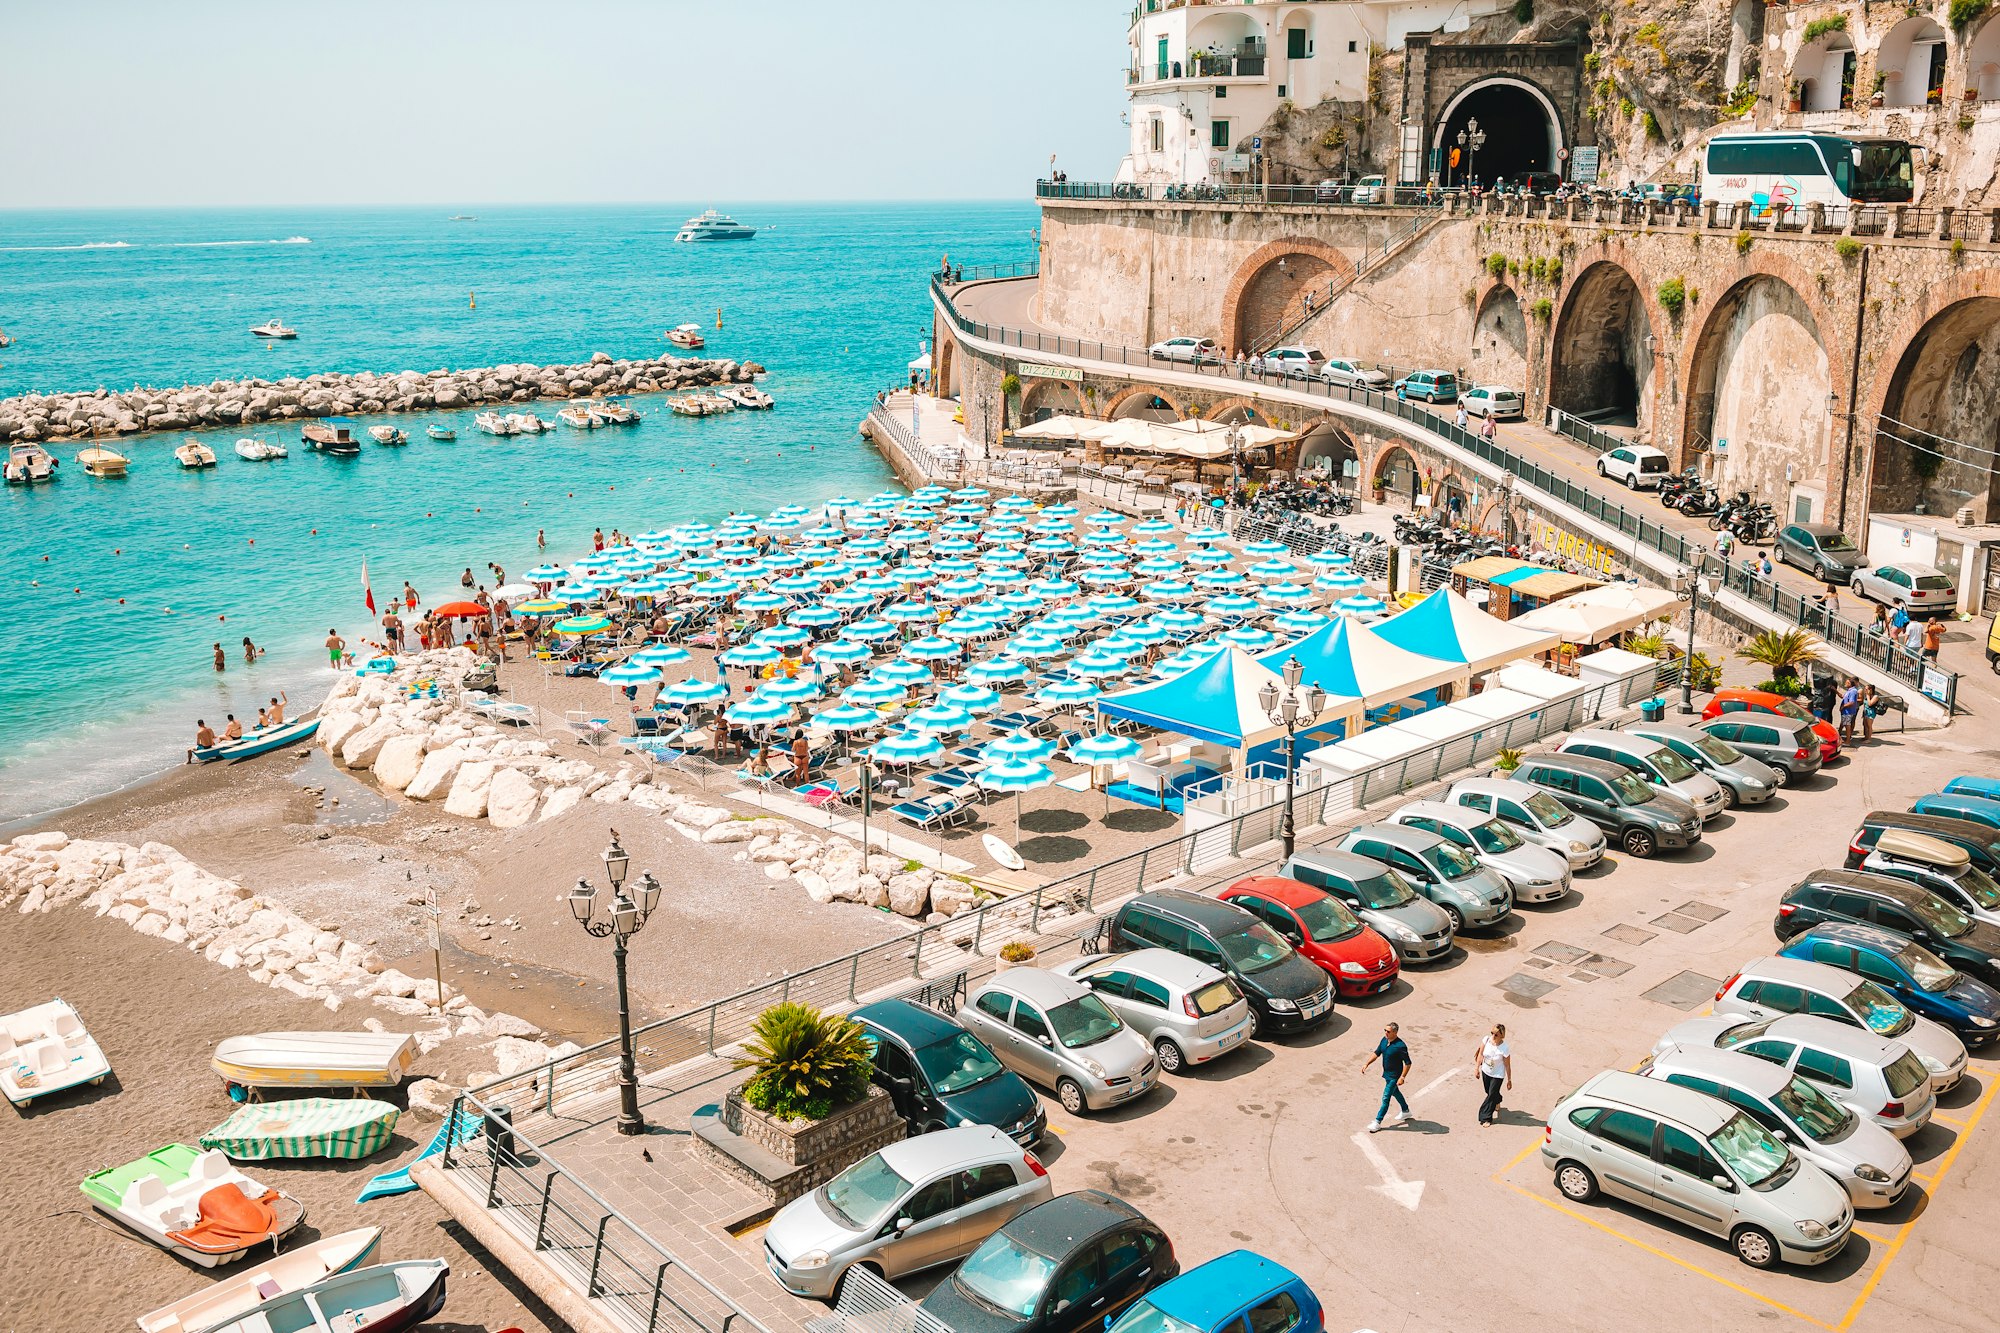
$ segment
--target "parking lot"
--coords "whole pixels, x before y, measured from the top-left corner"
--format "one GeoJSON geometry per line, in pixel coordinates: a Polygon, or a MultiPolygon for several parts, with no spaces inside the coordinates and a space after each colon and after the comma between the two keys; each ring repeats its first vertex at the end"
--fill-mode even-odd
{"type": "MultiPolygon", "coordinates": [[[[1499,930],[1472,936],[1443,965],[1409,969],[1385,996],[1337,1006],[1333,1020],[1304,1037],[1262,1043],[1164,1084],[1140,1104],[1088,1118],[1067,1115],[1050,1100],[1052,1132],[1042,1151],[1060,1190],[1097,1187],[1124,1197],[1166,1228],[1186,1266],[1243,1245],[1288,1263],[1320,1292],[1331,1329],[1618,1327],[1631,1330],[1747,1327],[1756,1319],[1844,1328],[1989,1328],[1985,1238],[2000,1221],[2000,1202],[1976,1185],[2000,1163],[1988,1110],[2000,1081],[2000,1051],[1975,1052],[1969,1077],[1941,1100],[1935,1121],[1904,1143],[1917,1163],[1914,1188],[1892,1209],[1862,1213],[1846,1250],[1822,1268],[1759,1272],[1739,1264],[1726,1244],[1615,1201],[1573,1205],[1559,1195],[1539,1154],[1545,1113],[1595,1072],[1634,1066],[1669,1025],[1706,1011],[1717,986],[1748,959],[1777,951],[1770,925],[1777,896],[1808,869],[1839,865],[1850,833],[1868,809],[1903,806],[1957,772],[1991,770],[1991,752],[1974,751],[1976,721],[1947,731],[1879,741],[1760,808],[1716,818],[1695,850],[1639,862],[1615,853],[1554,907],[1518,909],[1499,930]],[[1411,1121],[1368,1135],[1382,1081],[1361,1066],[1390,1018],[1412,1047],[1411,1121]],[[1496,1127],[1479,1127],[1475,1049],[1491,1022],[1508,1024],[1517,1079],[1496,1127]]],[[[907,1285],[921,1294],[936,1275],[907,1285]]]]}

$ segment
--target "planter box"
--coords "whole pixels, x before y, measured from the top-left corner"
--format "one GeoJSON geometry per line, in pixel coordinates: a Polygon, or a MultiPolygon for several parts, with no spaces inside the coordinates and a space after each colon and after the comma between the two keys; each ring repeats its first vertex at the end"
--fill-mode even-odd
{"type": "Polygon", "coordinates": [[[693,1118],[690,1152],[749,1186],[776,1208],[808,1193],[864,1157],[906,1136],[906,1127],[888,1094],[871,1084],[865,1097],[819,1121],[781,1121],[744,1103],[739,1089],[731,1091],[720,1108],[706,1107],[693,1118]]]}

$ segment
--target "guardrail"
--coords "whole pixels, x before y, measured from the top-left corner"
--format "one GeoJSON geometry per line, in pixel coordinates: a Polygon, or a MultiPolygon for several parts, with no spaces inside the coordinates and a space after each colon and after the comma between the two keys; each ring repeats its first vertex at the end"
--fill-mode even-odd
{"type": "Polygon", "coordinates": [[[1633,444],[1634,440],[1611,433],[1582,418],[1550,405],[1548,409],[1548,426],[1552,430],[1574,440],[1599,453],[1633,444]]]}

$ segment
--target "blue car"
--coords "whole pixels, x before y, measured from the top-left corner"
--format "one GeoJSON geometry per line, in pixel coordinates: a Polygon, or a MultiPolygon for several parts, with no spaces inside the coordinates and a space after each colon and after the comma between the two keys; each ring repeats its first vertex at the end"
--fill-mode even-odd
{"type": "Polygon", "coordinates": [[[1240,1248],[1187,1271],[1153,1289],[1127,1309],[1115,1323],[1107,1317],[1105,1327],[1115,1333],[1244,1333],[1246,1320],[1248,1333],[1323,1333],[1323,1315],[1320,1301],[1305,1282],[1280,1264],[1240,1248]]]}
{"type": "Polygon", "coordinates": [[[1977,796],[1990,800],[2000,801],[2000,779],[1970,775],[1959,775],[1946,784],[1942,791],[1949,794],[1961,794],[1977,796]]]}
{"type": "Polygon", "coordinates": [[[1949,1027],[1968,1046],[1988,1043],[2000,1035],[2000,991],[1951,967],[1928,950],[1897,933],[1875,926],[1824,922],[1794,937],[1783,950],[1781,956],[1833,966],[1881,984],[1914,1012],[1949,1027]]]}
{"type": "Polygon", "coordinates": [[[1968,820],[2000,830],[2000,800],[1975,794],[1963,789],[1955,791],[1950,788],[1961,782],[1974,782],[1985,783],[1984,779],[1958,778],[1943,792],[1921,796],[1912,806],[1912,812],[1968,820]]]}

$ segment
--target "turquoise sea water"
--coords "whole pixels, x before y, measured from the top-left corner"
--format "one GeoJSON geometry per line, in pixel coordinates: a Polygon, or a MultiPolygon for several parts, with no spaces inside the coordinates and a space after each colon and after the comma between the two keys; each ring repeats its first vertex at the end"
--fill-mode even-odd
{"type": "Polygon", "coordinates": [[[977,261],[1030,255],[1030,205],[734,206],[740,220],[772,228],[752,242],[674,245],[672,234],[696,206],[480,210],[477,222],[446,222],[445,211],[0,213],[0,323],[17,341],[0,352],[0,394],[369,369],[384,371],[659,354],[664,329],[691,319],[704,324],[710,354],[765,362],[777,410],[701,419],[674,418],[657,397],[634,400],[646,415],[638,427],[496,439],[473,431],[470,412],[398,416],[413,442],[340,460],[305,451],[291,422],[198,433],[218,453],[217,468],[188,474],[171,457],[181,433],[129,438],[116,446],[134,461],[123,481],[85,478],[66,443],[58,482],[0,492],[0,532],[10,613],[0,618],[0,823],[36,815],[115,788],[180,761],[198,718],[254,717],[258,702],[287,689],[296,708],[329,680],[320,643],[331,626],[355,644],[370,630],[360,588],[364,556],[379,604],[409,578],[433,604],[457,593],[459,572],[494,560],[514,575],[537,563],[536,529],[547,530],[550,559],[581,553],[594,527],[637,530],[745,509],[872,493],[893,479],[855,429],[878,388],[901,380],[929,325],[923,280],[942,254],[977,261]],[[235,457],[232,443],[247,433],[288,444],[290,459],[253,464],[235,457]],[[275,315],[299,330],[297,341],[268,346],[246,330],[275,315]],[[424,439],[429,419],[457,428],[455,444],[424,439]],[[241,662],[245,634],[269,652],[254,668],[241,662]],[[225,673],[211,669],[215,641],[229,654],[225,673]]]}

